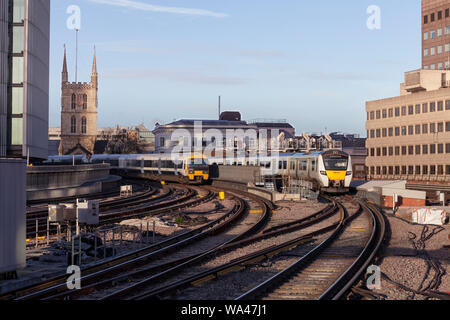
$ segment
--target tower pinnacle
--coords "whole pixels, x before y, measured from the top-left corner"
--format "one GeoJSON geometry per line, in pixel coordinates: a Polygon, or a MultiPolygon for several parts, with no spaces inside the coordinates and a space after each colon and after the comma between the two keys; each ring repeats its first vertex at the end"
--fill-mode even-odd
{"type": "Polygon", "coordinates": [[[67,67],[66,50],[66,45],[64,45],[64,58],[63,63],[62,78],[62,82],[68,82],[68,71],[67,67]]]}

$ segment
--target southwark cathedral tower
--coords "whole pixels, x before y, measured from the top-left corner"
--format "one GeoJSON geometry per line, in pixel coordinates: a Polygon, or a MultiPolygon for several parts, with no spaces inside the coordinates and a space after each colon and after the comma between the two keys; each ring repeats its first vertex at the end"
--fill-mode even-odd
{"type": "Polygon", "coordinates": [[[59,151],[59,155],[73,155],[84,154],[91,156],[94,152],[94,147],[97,135],[98,77],[96,62],[96,54],[94,49],[94,57],[91,78],[91,82],[68,82],[68,74],[66,54],[65,49],[62,74],[61,117],[61,141],[59,151]]]}

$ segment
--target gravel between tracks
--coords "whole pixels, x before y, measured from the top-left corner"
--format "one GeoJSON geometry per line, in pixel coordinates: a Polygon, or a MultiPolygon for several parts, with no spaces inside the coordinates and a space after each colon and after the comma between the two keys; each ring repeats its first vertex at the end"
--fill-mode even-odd
{"type": "MultiPolygon", "coordinates": [[[[450,293],[450,249],[443,246],[449,245],[450,226],[427,226],[411,224],[388,213],[387,216],[391,231],[391,237],[389,242],[389,246],[385,250],[380,264],[381,272],[385,274],[392,280],[411,289],[419,291],[428,287],[434,278],[441,276],[441,283],[430,289],[442,292],[450,293]],[[423,233],[426,237],[434,231],[434,235],[423,244],[420,240],[423,233]],[[428,270],[428,265],[427,261],[431,261],[435,266],[428,270]]],[[[422,300],[429,299],[425,296],[404,290],[382,276],[381,283],[381,289],[373,291],[382,295],[381,298],[392,300],[422,300]]]]}
{"type": "MultiPolygon", "coordinates": [[[[179,295],[170,298],[186,300],[234,299],[244,292],[250,289],[256,284],[261,282],[277,273],[280,269],[276,262],[278,260],[288,260],[293,262],[296,258],[288,257],[292,254],[296,255],[305,253],[313,248],[325,235],[318,237],[311,242],[300,246],[286,253],[282,253],[276,257],[266,261],[266,260],[247,267],[245,271],[233,272],[223,276],[216,280],[208,282],[198,287],[192,287],[185,290],[179,295]]],[[[203,270],[222,265],[230,261],[249,254],[292,239],[329,225],[339,220],[339,214],[332,217],[313,226],[298,231],[267,239],[257,242],[218,257],[201,266],[203,270]]],[[[270,227],[306,217],[326,207],[328,203],[318,203],[313,201],[299,203],[287,202],[277,202],[278,208],[274,214],[271,221],[267,227],[270,227]]],[[[346,204],[349,214],[353,214],[357,208],[351,204],[346,204]]]]}

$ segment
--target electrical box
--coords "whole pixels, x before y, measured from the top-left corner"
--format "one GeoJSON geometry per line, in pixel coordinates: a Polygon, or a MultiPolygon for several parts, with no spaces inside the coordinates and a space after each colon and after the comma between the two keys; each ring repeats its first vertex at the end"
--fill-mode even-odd
{"type": "Polygon", "coordinates": [[[49,221],[52,222],[64,222],[64,211],[65,207],[61,205],[49,205],[48,208],[48,213],[49,221]]]}
{"type": "Polygon", "coordinates": [[[98,199],[93,201],[87,201],[77,202],[78,212],[78,221],[80,224],[93,225],[98,225],[99,223],[99,203],[98,199]]]}
{"type": "Polygon", "coordinates": [[[63,216],[65,221],[75,221],[76,219],[76,205],[73,203],[64,203],[66,204],[61,204],[59,205],[64,207],[63,212],[63,216]]]}
{"type": "Polygon", "coordinates": [[[132,195],[133,191],[133,189],[132,185],[124,185],[126,186],[121,186],[120,190],[120,194],[121,196],[125,196],[132,195]]]}

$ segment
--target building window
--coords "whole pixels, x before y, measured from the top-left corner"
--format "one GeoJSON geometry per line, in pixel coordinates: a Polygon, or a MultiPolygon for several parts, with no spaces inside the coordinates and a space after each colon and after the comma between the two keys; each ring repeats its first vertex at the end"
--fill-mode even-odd
{"type": "Polygon", "coordinates": [[[384,166],[383,165],[382,170],[383,175],[387,175],[387,168],[388,167],[384,166]]]}
{"type": "Polygon", "coordinates": [[[370,114],[370,120],[374,120],[375,119],[375,115],[374,111],[371,111],[370,114]]]}
{"type": "MultiPolygon", "coordinates": [[[[389,135],[389,137],[392,137],[393,135],[393,128],[392,127],[388,129],[389,135]]],[[[450,128],[450,124],[449,122],[449,126],[450,128]]]]}
{"type": "Polygon", "coordinates": [[[389,166],[389,175],[393,175],[394,173],[393,166],[389,166]]]}
{"type": "Polygon", "coordinates": [[[23,143],[23,119],[21,118],[12,118],[11,121],[11,145],[22,145],[23,143]]]}
{"type": "Polygon", "coordinates": [[[375,130],[371,129],[373,130],[370,130],[370,136],[372,139],[375,138],[375,130]]]}
{"type": "Polygon", "coordinates": [[[381,118],[381,114],[380,110],[377,110],[376,113],[376,119],[380,119],[381,118]]]}
{"type": "Polygon", "coordinates": [[[447,143],[446,146],[446,153],[450,153],[450,143],[447,143]]]}
{"type": "Polygon", "coordinates": [[[416,170],[415,174],[416,172],[416,175],[420,175],[421,173],[421,167],[420,165],[416,166],[415,172],[416,170]]]}
{"type": "Polygon", "coordinates": [[[407,112],[407,110],[406,106],[403,106],[401,110],[401,114],[402,116],[406,116],[407,112]]]}
{"type": "Polygon", "coordinates": [[[428,134],[428,124],[423,124],[422,127],[422,134],[428,134]]]}
{"type": "Polygon", "coordinates": [[[435,102],[431,102],[430,105],[430,112],[435,112],[436,110],[436,103],[435,102]]]}
{"type": "Polygon", "coordinates": [[[415,151],[416,155],[420,155],[421,153],[421,146],[420,145],[416,145],[415,147],[415,151]]]}
{"type": "Polygon", "coordinates": [[[442,28],[438,28],[437,31],[437,35],[438,37],[442,37],[442,28]]]}
{"type": "Polygon", "coordinates": [[[408,126],[408,135],[414,135],[414,127],[415,126],[412,125],[408,126]]]}
{"type": "Polygon", "coordinates": [[[438,101],[438,111],[443,111],[443,101],[438,101]]]}
{"type": "Polygon", "coordinates": [[[420,104],[416,104],[415,107],[415,112],[416,114],[420,114],[421,112],[421,105],[420,104]]]}
{"type": "Polygon", "coordinates": [[[401,169],[402,169],[401,173],[402,171],[402,175],[406,175],[407,173],[407,167],[406,166],[402,166],[401,169]]]}
{"type": "Polygon", "coordinates": [[[389,118],[392,118],[393,116],[393,110],[391,107],[388,111],[389,118]]]}
{"type": "Polygon", "coordinates": [[[443,175],[444,173],[444,169],[443,165],[438,165],[438,173],[437,171],[438,175],[443,175]]]}
{"type": "Polygon", "coordinates": [[[431,165],[430,168],[430,175],[436,175],[436,166],[435,165],[431,165]]]}
{"type": "Polygon", "coordinates": [[[387,128],[383,128],[382,131],[382,137],[386,137],[387,135],[387,128]]]}
{"type": "Polygon", "coordinates": [[[438,20],[441,20],[442,18],[442,11],[438,11],[438,20]]]}
{"type": "Polygon", "coordinates": [[[87,130],[87,122],[86,117],[83,117],[82,120],[82,133],[85,134],[86,134],[87,130]]]}
{"type": "Polygon", "coordinates": [[[76,133],[76,120],[75,116],[72,116],[71,119],[71,133],[76,133]]]}
{"type": "Polygon", "coordinates": [[[85,111],[87,108],[87,96],[88,95],[84,94],[82,96],[82,106],[85,111]]]}
{"type": "MultiPolygon", "coordinates": [[[[440,46],[437,46],[437,54],[442,54],[443,51],[441,50],[443,49],[442,45],[438,45],[440,46]]],[[[442,64],[441,62],[440,64],[442,64]]]]}
{"type": "Polygon", "coordinates": [[[446,132],[450,132],[450,121],[449,121],[447,122],[446,123],[446,132]]]}
{"type": "Polygon", "coordinates": [[[445,9],[445,17],[448,18],[450,14],[450,10],[448,9],[449,8],[445,9]]]}
{"type": "Polygon", "coordinates": [[[427,165],[423,165],[422,169],[423,175],[428,175],[428,166],[427,165]]]}
{"type": "Polygon", "coordinates": [[[371,147],[370,152],[371,157],[375,157],[375,150],[376,149],[372,148],[371,147]]]}
{"type": "Polygon", "coordinates": [[[395,127],[395,136],[400,136],[400,127],[395,127]]]}
{"type": "Polygon", "coordinates": [[[381,130],[380,129],[376,129],[376,137],[379,138],[381,137],[381,130]]]}
{"type": "Polygon", "coordinates": [[[438,144],[438,154],[443,154],[444,152],[444,145],[442,144],[438,144]]]}
{"type": "Polygon", "coordinates": [[[376,168],[377,175],[381,175],[381,168],[382,167],[378,166],[376,168]]]}
{"type": "Polygon", "coordinates": [[[377,157],[381,157],[381,148],[377,148],[376,150],[377,154],[377,157]]]}
{"type": "Polygon", "coordinates": [[[71,99],[71,107],[72,109],[76,109],[76,95],[74,94],[72,94],[71,99]]]}
{"type": "Polygon", "coordinates": [[[396,107],[395,110],[395,116],[398,117],[400,116],[400,107],[396,107]]]}
{"type": "Polygon", "coordinates": [[[408,146],[408,154],[410,155],[414,155],[414,146],[410,145],[412,146],[408,146]]]}
{"type": "Polygon", "coordinates": [[[431,64],[430,67],[431,70],[435,70],[436,69],[435,64],[431,64]]]}
{"type": "Polygon", "coordinates": [[[438,63],[438,70],[442,70],[443,68],[443,63],[441,62],[442,63],[438,63]]]}
{"type": "Polygon", "coordinates": [[[402,146],[401,148],[402,152],[402,155],[407,155],[407,147],[406,146],[402,146]]]}
{"type": "Polygon", "coordinates": [[[450,100],[446,100],[446,108],[444,109],[449,110],[450,110],[450,100]]]}
{"type": "Polygon", "coordinates": [[[444,126],[443,122],[439,122],[437,125],[437,131],[440,133],[444,131],[444,126]]]}
{"type": "Polygon", "coordinates": [[[388,110],[384,109],[382,111],[382,117],[383,119],[387,118],[387,111],[388,110]]]}
{"type": "Polygon", "coordinates": [[[394,152],[394,148],[393,147],[389,147],[389,156],[393,156],[394,152]]]}
{"type": "Polygon", "coordinates": [[[402,136],[406,136],[407,134],[407,127],[406,126],[402,126],[401,133],[402,131],[402,136]]]}
{"type": "Polygon", "coordinates": [[[422,153],[423,155],[427,155],[428,153],[428,145],[423,145],[422,148],[422,153]]]}
{"type": "Polygon", "coordinates": [[[415,106],[411,105],[409,106],[408,107],[408,115],[413,115],[414,113],[414,107],[415,106]]]}
{"type": "Polygon", "coordinates": [[[430,123],[430,133],[436,133],[436,127],[435,123],[430,123]]]}
{"type": "Polygon", "coordinates": [[[401,147],[397,146],[395,148],[395,154],[396,156],[400,155],[400,148],[401,147]]]}
{"type": "Polygon", "coordinates": [[[450,175],[450,165],[446,165],[446,175],[450,175]]]}
{"type": "Polygon", "coordinates": [[[423,18],[424,24],[427,24],[428,22],[428,17],[426,14],[423,18]]]}
{"type": "Polygon", "coordinates": [[[382,154],[384,157],[387,156],[387,149],[388,148],[384,147],[382,149],[382,154]]]}
{"type": "Polygon", "coordinates": [[[423,104],[422,105],[422,113],[427,113],[428,111],[428,105],[429,104],[425,103],[423,104]]]}
{"type": "Polygon", "coordinates": [[[449,52],[450,50],[450,43],[446,43],[448,44],[445,44],[445,52],[449,52]]]}
{"type": "MultiPolygon", "coordinates": [[[[433,56],[435,55],[436,51],[435,47],[431,47],[430,51],[430,55],[433,56]]],[[[432,68],[433,70],[433,67],[432,68]]]]}
{"type": "Polygon", "coordinates": [[[416,125],[415,127],[415,131],[416,135],[420,135],[421,131],[421,126],[420,125],[416,125]]]}
{"type": "Polygon", "coordinates": [[[398,175],[400,174],[400,167],[399,166],[395,166],[395,174],[398,175]]]}
{"type": "Polygon", "coordinates": [[[423,37],[424,41],[428,40],[428,32],[424,32],[423,37]]]}
{"type": "Polygon", "coordinates": [[[435,14],[433,13],[431,13],[430,18],[430,22],[434,22],[435,20],[435,14]]]}
{"type": "Polygon", "coordinates": [[[430,144],[430,154],[436,154],[436,145],[434,144],[430,144]]]}
{"type": "Polygon", "coordinates": [[[413,175],[414,173],[414,166],[408,166],[408,173],[409,175],[413,175]]]}

